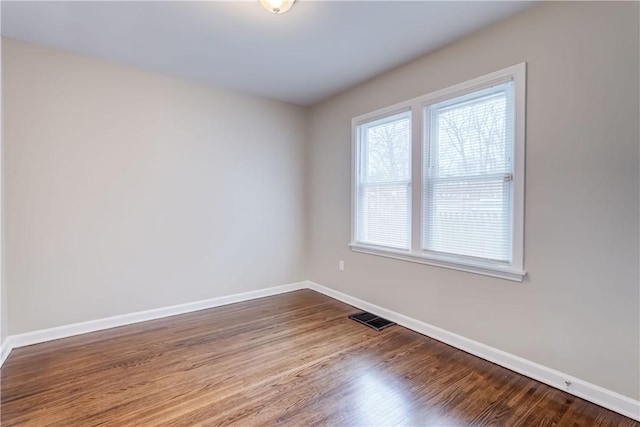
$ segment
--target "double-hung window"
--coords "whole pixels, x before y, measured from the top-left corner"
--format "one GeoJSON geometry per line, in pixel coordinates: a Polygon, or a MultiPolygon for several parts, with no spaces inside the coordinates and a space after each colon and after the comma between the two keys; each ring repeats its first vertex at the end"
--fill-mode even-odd
{"type": "Polygon", "coordinates": [[[396,258],[520,281],[525,274],[523,269],[525,64],[515,66],[369,114],[355,118],[353,122],[353,183],[352,250],[396,258]]]}

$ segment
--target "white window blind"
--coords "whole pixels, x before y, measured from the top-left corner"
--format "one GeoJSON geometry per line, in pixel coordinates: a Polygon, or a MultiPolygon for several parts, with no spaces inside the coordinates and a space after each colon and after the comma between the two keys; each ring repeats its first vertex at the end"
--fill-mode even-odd
{"type": "Polygon", "coordinates": [[[372,245],[401,249],[409,249],[411,222],[410,214],[411,208],[411,119],[410,110],[363,124],[358,126],[356,131],[358,159],[356,177],[355,236],[357,242],[372,245]]]}
{"type": "Polygon", "coordinates": [[[427,106],[424,111],[423,217],[422,232],[422,244],[424,250],[438,253],[460,255],[511,264],[512,248],[512,202],[514,131],[514,108],[513,81],[427,106]]]}

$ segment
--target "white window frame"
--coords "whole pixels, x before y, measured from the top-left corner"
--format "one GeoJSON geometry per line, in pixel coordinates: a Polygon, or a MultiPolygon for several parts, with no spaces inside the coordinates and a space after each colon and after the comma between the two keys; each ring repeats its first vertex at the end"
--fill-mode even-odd
{"type": "Polygon", "coordinates": [[[352,118],[351,216],[351,241],[349,245],[353,251],[452,269],[521,282],[527,273],[524,269],[524,211],[525,189],[525,144],[526,90],[526,63],[523,62],[483,76],[366,114],[352,118]],[[509,264],[461,256],[440,254],[424,251],[421,246],[422,229],[423,165],[423,142],[424,110],[426,106],[492,87],[510,81],[514,84],[514,130],[512,200],[512,225],[511,246],[512,260],[509,264]],[[356,175],[358,171],[358,127],[363,124],[411,109],[412,120],[411,185],[411,217],[410,250],[399,250],[356,242],[356,175]]]}

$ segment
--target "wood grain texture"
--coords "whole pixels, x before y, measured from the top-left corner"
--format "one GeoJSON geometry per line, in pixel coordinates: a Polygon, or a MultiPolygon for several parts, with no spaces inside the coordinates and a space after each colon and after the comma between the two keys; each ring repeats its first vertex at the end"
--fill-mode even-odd
{"type": "Polygon", "coordinates": [[[634,421],[397,325],[378,332],[346,318],[357,309],[307,289],[285,294],[59,340],[13,350],[1,371],[1,426],[142,426],[285,425],[359,425],[640,426],[634,421]]]}

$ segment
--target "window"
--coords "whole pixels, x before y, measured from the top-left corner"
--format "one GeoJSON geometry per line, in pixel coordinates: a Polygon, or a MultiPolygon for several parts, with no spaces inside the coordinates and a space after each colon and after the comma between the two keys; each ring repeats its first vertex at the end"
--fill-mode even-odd
{"type": "Polygon", "coordinates": [[[353,119],[353,189],[352,250],[379,255],[520,281],[525,274],[523,267],[525,63],[369,114],[353,119]]]}
{"type": "Polygon", "coordinates": [[[410,112],[404,112],[359,126],[359,162],[357,182],[357,198],[356,229],[357,241],[368,244],[401,249],[409,249],[410,237],[411,181],[411,121],[410,112]]]}

